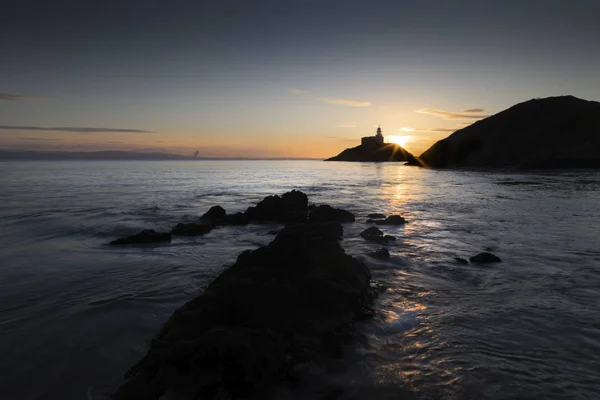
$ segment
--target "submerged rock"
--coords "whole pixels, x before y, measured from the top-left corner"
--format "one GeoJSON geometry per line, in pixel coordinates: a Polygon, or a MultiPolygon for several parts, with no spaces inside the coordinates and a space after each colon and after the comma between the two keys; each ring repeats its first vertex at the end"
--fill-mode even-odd
{"type": "Polygon", "coordinates": [[[379,213],[372,213],[367,215],[367,217],[371,219],[383,219],[387,217],[383,214],[379,213]]]}
{"type": "Polygon", "coordinates": [[[328,205],[320,205],[311,211],[309,215],[309,221],[314,222],[324,222],[328,221],[347,222],[355,222],[355,216],[351,213],[345,210],[339,209],[334,208],[328,205]]]}
{"type": "Polygon", "coordinates": [[[388,250],[385,248],[381,248],[377,250],[369,253],[368,254],[369,256],[375,258],[385,260],[390,258],[390,254],[388,250]]]}
{"type": "Polygon", "coordinates": [[[166,242],[171,242],[171,238],[172,238],[170,233],[157,232],[151,229],[147,229],[140,232],[134,235],[124,238],[120,238],[109,243],[111,245],[118,245],[141,244],[148,244],[166,242]]]}
{"type": "Polygon", "coordinates": [[[390,241],[397,239],[393,236],[389,235],[385,235],[382,231],[375,227],[369,227],[359,234],[360,236],[369,241],[377,243],[386,244],[390,241]]]}
{"type": "Polygon", "coordinates": [[[202,223],[179,223],[171,230],[171,234],[178,236],[196,236],[203,235],[208,233],[212,230],[213,226],[208,224],[202,223]]]}
{"type": "Polygon", "coordinates": [[[285,227],[268,246],[240,254],[235,264],[227,269],[208,286],[203,294],[190,301],[175,312],[152,342],[146,356],[128,372],[125,382],[114,395],[113,399],[138,399],[157,400],[166,395],[186,399],[241,398],[265,398],[270,388],[287,382],[297,365],[321,362],[327,358],[340,356],[342,344],[352,340],[355,320],[369,314],[374,291],[370,287],[370,271],[360,260],[346,254],[338,242],[342,232],[341,224],[335,222],[324,224],[307,223],[285,227]]]}
{"type": "Polygon", "coordinates": [[[487,252],[482,252],[475,256],[469,258],[472,263],[497,263],[502,261],[499,257],[491,253],[487,252]]]}
{"type": "Polygon", "coordinates": [[[398,215],[390,215],[392,216],[388,216],[385,220],[379,220],[375,221],[376,224],[381,225],[401,225],[407,223],[407,222],[402,216],[398,215]]]}

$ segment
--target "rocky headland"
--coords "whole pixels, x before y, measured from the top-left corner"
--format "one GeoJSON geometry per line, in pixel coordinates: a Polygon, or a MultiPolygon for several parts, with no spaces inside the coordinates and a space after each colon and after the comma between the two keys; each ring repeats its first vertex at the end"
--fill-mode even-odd
{"type": "Polygon", "coordinates": [[[436,143],[409,164],[440,168],[521,168],[526,169],[593,168],[600,168],[600,102],[581,100],[573,96],[561,96],[526,101],[455,132],[448,137],[436,143]]]}
{"type": "Polygon", "coordinates": [[[367,146],[361,145],[351,148],[345,150],[336,156],[327,159],[324,161],[340,161],[363,162],[409,162],[413,164],[418,161],[413,155],[397,144],[391,143],[384,143],[378,146],[367,146]]]}

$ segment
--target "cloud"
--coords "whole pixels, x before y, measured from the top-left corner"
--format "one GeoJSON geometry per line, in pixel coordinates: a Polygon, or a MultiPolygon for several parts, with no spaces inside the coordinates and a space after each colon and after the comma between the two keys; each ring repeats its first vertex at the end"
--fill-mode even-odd
{"type": "Polygon", "coordinates": [[[369,106],[372,104],[370,102],[360,101],[351,100],[335,98],[331,98],[327,97],[328,98],[321,98],[320,100],[326,103],[331,104],[335,104],[356,107],[364,107],[369,106]]]}
{"type": "Polygon", "coordinates": [[[356,123],[352,122],[346,122],[340,121],[337,126],[337,127],[342,128],[354,128],[356,127],[356,123]]]}
{"type": "Polygon", "coordinates": [[[48,127],[26,126],[16,126],[4,125],[0,126],[0,130],[16,130],[39,131],[57,131],[64,132],[87,133],[155,133],[155,132],[143,130],[135,129],[109,128],[80,127],[48,127]]]}
{"type": "Polygon", "coordinates": [[[289,88],[289,91],[293,94],[297,95],[301,95],[309,93],[307,90],[304,90],[296,88],[289,88]]]}
{"type": "Polygon", "coordinates": [[[37,99],[38,97],[34,96],[19,94],[4,93],[0,93],[0,100],[13,101],[24,101],[37,99]]]}
{"type": "Polygon", "coordinates": [[[480,114],[486,111],[483,109],[469,109],[456,112],[436,109],[422,108],[415,111],[418,113],[433,115],[447,120],[451,120],[470,119],[477,120],[489,117],[489,115],[480,114]]]}
{"type": "Polygon", "coordinates": [[[53,142],[60,141],[60,139],[54,138],[49,138],[31,137],[25,137],[23,138],[18,138],[21,140],[31,141],[48,142],[53,142]]]}

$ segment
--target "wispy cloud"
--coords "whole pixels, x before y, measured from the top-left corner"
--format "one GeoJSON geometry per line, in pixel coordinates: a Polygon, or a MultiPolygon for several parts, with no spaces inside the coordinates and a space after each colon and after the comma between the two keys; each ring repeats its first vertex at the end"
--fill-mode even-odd
{"type": "Polygon", "coordinates": [[[38,131],[58,131],[63,132],[86,133],[156,133],[151,131],[136,129],[109,128],[87,127],[50,127],[28,126],[18,126],[4,125],[0,126],[0,130],[15,130],[38,131]]]}
{"type": "Polygon", "coordinates": [[[0,93],[0,100],[13,101],[22,101],[33,100],[38,99],[38,97],[29,95],[18,94],[4,93],[0,93]]]}
{"type": "Polygon", "coordinates": [[[477,120],[485,118],[490,115],[481,114],[486,111],[483,109],[469,109],[458,111],[459,112],[441,110],[439,109],[422,108],[415,111],[418,113],[432,115],[448,120],[453,120],[470,119],[477,120]]]}
{"type": "Polygon", "coordinates": [[[356,107],[364,107],[369,106],[372,104],[369,102],[363,101],[359,101],[343,99],[326,97],[325,98],[321,98],[321,102],[322,101],[329,104],[335,104],[356,107]]]}
{"type": "Polygon", "coordinates": [[[31,141],[48,142],[53,142],[60,141],[60,139],[54,138],[49,138],[31,137],[25,137],[23,138],[18,138],[21,140],[31,141]]]}
{"type": "Polygon", "coordinates": [[[287,90],[293,94],[297,95],[301,95],[309,93],[309,91],[296,88],[290,88],[287,90]]]}
{"type": "Polygon", "coordinates": [[[352,122],[349,122],[339,121],[337,127],[342,128],[354,128],[356,127],[356,123],[352,122]]]}

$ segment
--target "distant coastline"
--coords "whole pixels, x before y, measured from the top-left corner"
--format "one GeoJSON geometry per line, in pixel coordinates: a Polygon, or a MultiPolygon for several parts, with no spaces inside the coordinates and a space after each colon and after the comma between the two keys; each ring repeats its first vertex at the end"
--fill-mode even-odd
{"type": "Polygon", "coordinates": [[[240,157],[198,157],[159,152],[147,153],[128,151],[110,151],[76,152],[44,151],[13,150],[0,149],[0,161],[18,160],[27,161],[128,161],[191,161],[214,160],[319,160],[322,158],[317,158],[269,157],[262,158],[240,157]]]}

